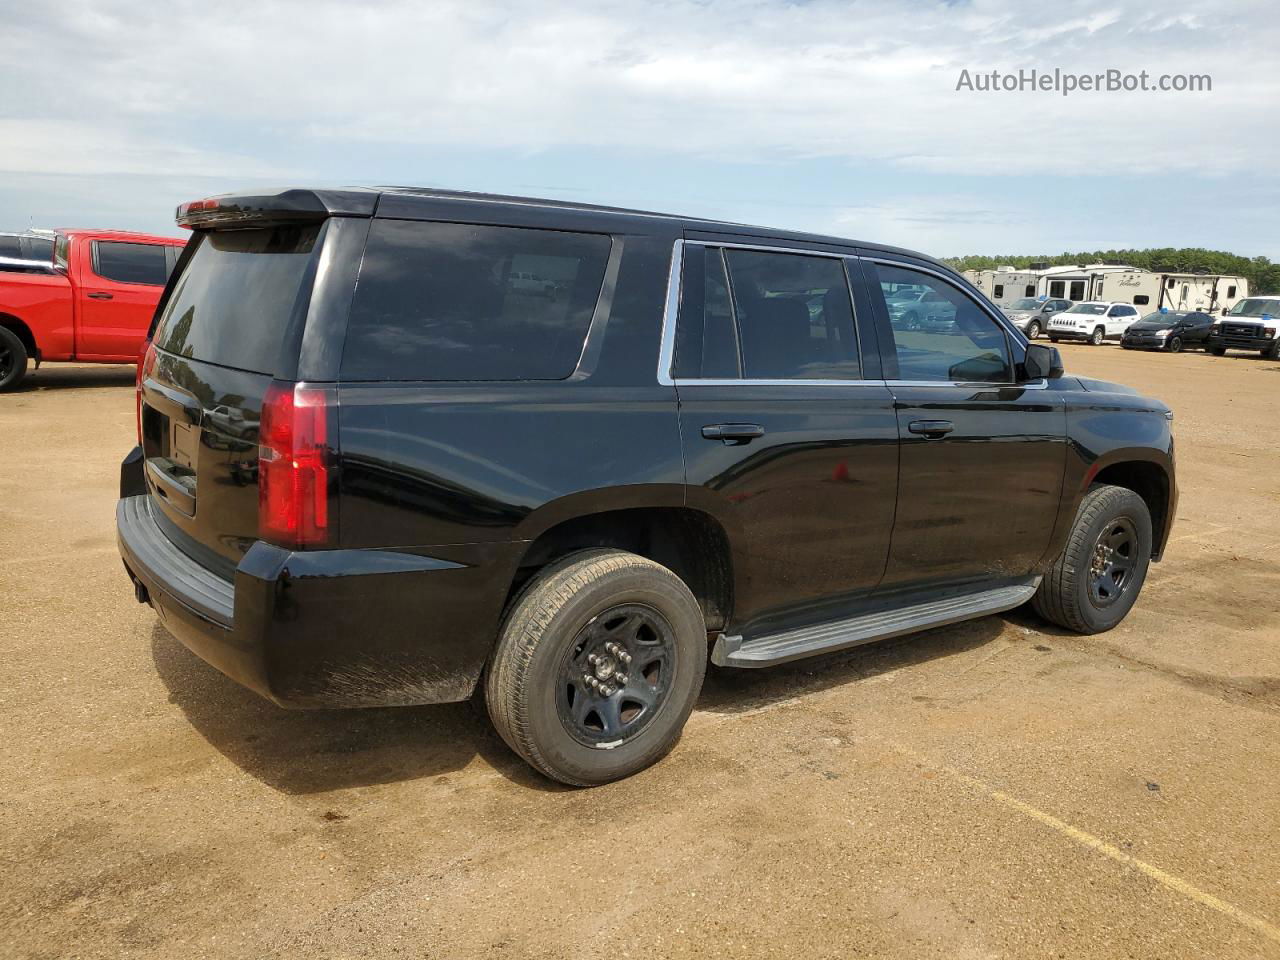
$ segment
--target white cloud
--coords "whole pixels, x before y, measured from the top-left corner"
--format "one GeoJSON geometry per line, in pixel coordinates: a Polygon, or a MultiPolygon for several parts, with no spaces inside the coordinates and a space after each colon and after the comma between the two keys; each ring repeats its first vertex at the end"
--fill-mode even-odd
{"type": "Polygon", "coordinates": [[[537,150],[552,146],[635,147],[742,161],[834,157],[886,163],[933,173],[1117,174],[1144,170],[1228,174],[1257,171],[1280,144],[1274,121],[1277,81],[1265,68],[1280,45],[1280,25],[1270,5],[1229,0],[1207,17],[1197,7],[1151,9],[1137,0],[1066,2],[1044,11],[1013,0],[983,0],[954,6],[898,0],[790,3],[763,0],[498,4],[471,2],[191,2],[151,7],[143,19],[136,3],[83,0],[9,12],[0,63],[10,119],[0,126],[0,168],[11,171],[222,173],[242,177],[265,175],[341,144],[408,144],[537,150]],[[1212,74],[1212,94],[986,94],[955,92],[958,71],[1056,67],[1088,73],[1108,68],[1212,74]]]}

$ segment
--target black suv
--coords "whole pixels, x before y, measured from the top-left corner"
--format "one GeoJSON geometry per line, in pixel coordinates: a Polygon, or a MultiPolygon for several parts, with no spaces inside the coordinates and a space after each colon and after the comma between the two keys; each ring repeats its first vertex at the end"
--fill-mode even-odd
{"type": "Polygon", "coordinates": [[[1124,387],[1064,375],[1056,349],[1032,344],[952,269],[909,251],[826,237],[641,212],[518,198],[391,188],[224,196],[179,207],[179,222],[195,231],[161,300],[138,382],[139,445],[124,462],[117,516],[119,546],[137,595],[186,646],[229,676],[285,707],[348,707],[464,701],[481,686],[495,727],[514,751],[551,778],[586,786],[628,775],[658,760],[673,745],[697,698],[707,663],[752,669],[1031,604],[1049,621],[1084,634],[1109,629],[1124,618],[1166,542],[1177,504],[1169,409],[1124,387]],[[889,294],[909,286],[948,301],[950,323],[912,329],[886,305],[889,294]]]}

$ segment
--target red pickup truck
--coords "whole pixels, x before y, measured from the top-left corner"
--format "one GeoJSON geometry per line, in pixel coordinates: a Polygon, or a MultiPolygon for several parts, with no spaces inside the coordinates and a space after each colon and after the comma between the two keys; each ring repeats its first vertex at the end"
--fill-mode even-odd
{"type": "Polygon", "coordinates": [[[12,272],[0,269],[0,391],[13,389],[26,375],[29,362],[63,361],[118,363],[136,363],[157,302],[185,244],[185,239],[118,231],[66,229],[57,231],[52,261],[47,272],[12,272]]]}

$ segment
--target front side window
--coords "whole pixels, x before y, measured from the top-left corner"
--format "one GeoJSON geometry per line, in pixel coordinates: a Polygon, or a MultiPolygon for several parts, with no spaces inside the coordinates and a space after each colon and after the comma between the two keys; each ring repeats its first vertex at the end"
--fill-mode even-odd
{"type": "Polygon", "coordinates": [[[110,241],[96,241],[96,272],[101,278],[124,283],[162,285],[167,281],[168,269],[164,246],[157,244],[145,244],[110,241]]]}
{"type": "Polygon", "coordinates": [[[906,268],[881,265],[875,267],[882,291],[902,282],[926,285],[929,291],[919,304],[886,303],[894,338],[899,370],[898,378],[903,380],[949,382],[1011,382],[1012,366],[1006,337],[999,325],[969,297],[943,280],[906,268]]]}
{"type": "Polygon", "coordinates": [[[409,380],[428,381],[552,380],[567,378],[577,365],[602,285],[612,239],[607,235],[441,222],[373,220],[351,309],[341,368],[342,379],[356,381],[409,380]]]}
{"type": "Polygon", "coordinates": [[[739,338],[745,379],[857,379],[861,377],[850,296],[842,260],[835,258],[728,248],[724,250],[739,338]]]}

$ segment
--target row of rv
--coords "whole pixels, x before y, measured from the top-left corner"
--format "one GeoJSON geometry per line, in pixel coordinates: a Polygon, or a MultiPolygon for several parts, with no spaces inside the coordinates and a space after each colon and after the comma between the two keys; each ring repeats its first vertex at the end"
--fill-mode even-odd
{"type": "Polygon", "coordinates": [[[1160,311],[1196,311],[1222,316],[1240,300],[1249,296],[1248,283],[1245,277],[1191,273],[1157,273],[1123,265],[1093,264],[1084,266],[1047,266],[1022,269],[1006,266],[993,270],[968,270],[963,275],[998,306],[1004,308],[1023,298],[1062,299],[1074,301],[1116,301],[1134,304],[1140,314],[1160,311]]]}

